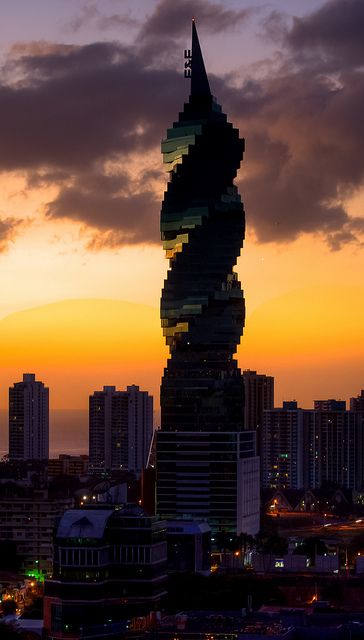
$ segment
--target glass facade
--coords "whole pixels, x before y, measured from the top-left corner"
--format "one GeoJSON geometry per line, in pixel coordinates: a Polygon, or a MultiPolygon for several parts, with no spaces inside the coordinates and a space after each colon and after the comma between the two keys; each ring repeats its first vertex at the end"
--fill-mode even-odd
{"type": "Polygon", "coordinates": [[[170,177],[161,210],[161,235],[170,265],[161,298],[161,319],[163,331],[170,353],[161,386],[161,430],[156,433],[156,512],[168,519],[207,520],[213,534],[223,531],[238,534],[244,531],[253,535],[259,530],[259,462],[255,455],[255,433],[244,429],[244,393],[243,378],[234,357],[243,332],[245,313],[243,293],[234,268],[244,239],[245,227],[244,209],[234,183],[243,155],[244,143],[211,94],[194,22],[192,36],[191,94],[178,119],[168,131],[162,146],[165,165],[170,177]]]}
{"type": "Polygon", "coordinates": [[[239,137],[239,132],[229,123],[210,91],[195,27],[193,26],[191,94],[178,119],[168,131],[162,147],[165,166],[170,176],[161,211],[161,235],[170,266],[161,297],[161,323],[170,354],[161,385],[161,415],[162,431],[239,431],[243,429],[244,397],[242,377],[234,356],[243,331],[245,311],[243,294],[234,269],[243,242],[245,227],[244,210],[237,190],[233,183],[242,160],[244,143],[239,137]]]}
{"type": "Polygon", "coordinates": [[[245,431],[241,433],[231,432],[166,432],[160,431],[157,435],[158,484],[157,493],[157,511],[168,519],[189,517],[193,519],[208,521],[213,533],[222,530],[237,533],[237,509],[239,486],[239,461],[255,457],[255,433],[245,431]]]}

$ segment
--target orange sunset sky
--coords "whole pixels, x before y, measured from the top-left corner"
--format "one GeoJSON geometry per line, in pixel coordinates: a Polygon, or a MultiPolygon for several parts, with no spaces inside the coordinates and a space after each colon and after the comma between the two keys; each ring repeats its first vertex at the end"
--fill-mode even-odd
{"type": "MultiPolygon", "coordinates": [[[[8,387],[26,371],[33,372],[51,388],[51,410],[86,410],[90,393],[108,383],[123,388],[132,382],[153,393],[158,408],[160,379],[167,354],[159,325],[159,297],[168,264],[159,241],[159,209],[167,177],[163,172],[160,142],[188,95],[188,81],[183,78],[183,51],[190,43],[190,17],[195,14],[213,94],[246,141],[246,151],[237,182],[246,210],[247,234],[237,268],[245,293],[247,311],[246,326],[238,353],[239,367],[254,369],[276,377],[276,402],[293,398],[308,408],[316,398],[349,398],[364,389],[364,216],[363,103],[364,91],[362,34],[357,29],[364,6],[360,0],[259,1],[133,0],[35,0],[27,6],[15,0],[2,10],[0,66],[0,410],[7,409],[8,387]]],[[[5,430],[6,417],[3,410],[1,428],[5,430]]]]}

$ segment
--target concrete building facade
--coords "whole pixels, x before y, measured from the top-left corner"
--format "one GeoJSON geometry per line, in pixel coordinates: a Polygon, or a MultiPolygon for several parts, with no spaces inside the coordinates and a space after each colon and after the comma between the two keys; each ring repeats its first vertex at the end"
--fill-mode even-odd
{"type": "Polygon", "coordinates": [[[145,467],[153,433],[153,398],[146,391],[141,391],[135,384],[127,387],[126,391],[118,391],[115,386],[104,386],[103,391],[95,391],[89,399],[89,461],[90,471],[95,472],[106,470],[125,470],[134,472],[139,476],[145,467]]]}
{"type": "Polygon", "coordinates": [[[14,482],[9,481],[0,485],[0,541],[11,540],[16,546],[16,553],[20,562],[20,568],[27,575],[42,579],[51,574],[53,561],[53,530],[56,517],[61,516],[65,511],[73,506],[74,502],[73,497],[59,497],[50,495],[47,489],[33,489],[14,482]]]}
{"type": "Polygon", "coordinates": [[[347,411],[345,401],[331,400],[314,401],[314,409],[300,409],[295,402],[284,402],[282,408],[265,411],[263,417],[261,460],[262,470],[262,483],[264,488],[301,489],[315,489],[328,484],[343,488],[362,490],[364,483],[364,412],[347,411]]]}

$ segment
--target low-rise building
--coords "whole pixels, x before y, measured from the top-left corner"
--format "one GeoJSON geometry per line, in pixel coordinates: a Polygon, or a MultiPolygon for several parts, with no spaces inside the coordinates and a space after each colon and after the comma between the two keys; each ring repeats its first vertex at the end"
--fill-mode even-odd
{"type": "Polygon", "coordinates": [[[62,475],[81,476],[87,474],[88,470],[89,457],[86,455],[73,456],[65,454],[60,454],[58,458],[53,458],[49,459],[47,464],[48,470],[48,476],[51,477],[62,475]]]}
{"type": "Polygon", "coordinates": [[[139,507],[131,506],[120,509],[105,505],[101,507],[69,510],[61,518],[55,531],[53,579],[45,582],[44,613],[44,625],[47,636],[56,639],[67,637],[80,637],[81,631],[85,636],[102,625],[105,635],[109,625],[122,622],[137,615],[143,616],[156,609],[161,598],[165,593],[167,555],[166,526],[164,521],[148,516],[139,507]]]}
{"type": "Polygon", "coordinates": [[[47,489],[34,489],[12,481],[0,484],[0,541],[11,540],[16,544],[16,550],[20,565],[20,569],[28,575],[32,575],[39,579],[51,575],[53,560],[53,530],[56,517],[62,515],[65,511],[73,506],[74,502],[72,497],[64,497],[52,496],[47,489]]]}
{"type": "Polygon", "coordinates": [[[167,521],[168,566],[169,571],[193,572],[209,574],[211,566],[211,529],[206,522],[199,522],[188,520],[175,520],[173,521],[167,521]]]}

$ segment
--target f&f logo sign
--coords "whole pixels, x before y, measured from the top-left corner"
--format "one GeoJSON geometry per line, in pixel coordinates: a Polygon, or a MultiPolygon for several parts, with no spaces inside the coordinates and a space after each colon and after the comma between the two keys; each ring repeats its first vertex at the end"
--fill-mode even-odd
{"type": "Polygon", "coordinates": [[[192,59],[192,54],[190,49],[186,50],[184,50],[184,60],[185,58],[184,67],[184,76],[185,78],[189,78],[191,77],[192,59]]]}

